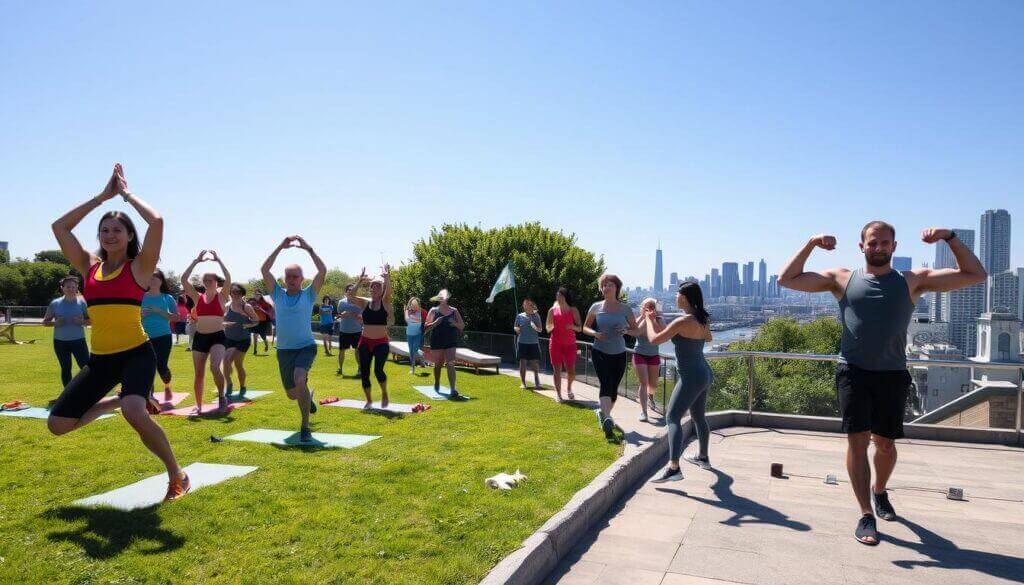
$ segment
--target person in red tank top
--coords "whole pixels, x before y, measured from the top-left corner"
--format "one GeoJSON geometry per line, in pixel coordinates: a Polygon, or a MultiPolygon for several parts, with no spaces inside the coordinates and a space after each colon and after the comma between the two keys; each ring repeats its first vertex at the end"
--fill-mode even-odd
{"type": "Polygon", "coordinates": [[[160,410],[150,399],[157,363],[156,356],[142,328],[140,306],[145,289],[139,283],[148,283],[156,267],[162,243],[163,220],[150,206],[128,191],[121,166],[117,164],[106,186],[101,193],[63,215],[51,225],[62,252],[74,269],[87,276],[84,294],[92,321],[93,354],[88,365],[74,377],[54,403],[46,423],[51,433],[61,435],[85,426],[103,414],[120,408],[125,419],[135,430],[146,447],[163,462],[170,480],[164,501],[175,501],[190,491],[190,481],[176,460],[166,435],[149,414],[160,410]],[[122,212],[112,211],[104,214],[99,224],[98,237],[101,247],[96,254],[86,251],[72,231],[89,213],[119,194],[149,224],[140,247],[138,233],[130,218],[122,212]],[[105,397],[119,383],[122,389],[117,396],[105,397]]]}
{"type": "Polygon", "coordinates": [[[194,380],[195,408],[196,414],[201,415],[203,406],[202,402],[207,361],[218,392],[218,409],[221,414],[226,413],[228,409],[228,399],[225,392],[226,379],[223,373],[223,362],[226,352],[226,340],[224,332],[225,306],[230,302],[229,293],[232,284],[230,273],[214,250],[202,250],[181,276],[183,292],[195,301],[196,331],[192,346],[192,353],[195,375],[194,380]],[[200,294],[189,280],[196,265],[205,261],[213,261],[217,263],[224,275],[223,279],[213,273],[205,273],[202,277],[204,292],[200,294]]]}
{"type": "Polygon", "coordinates": [[[570,401],[576,399],[571,389],[575,376],[575,366],[577,357],[576,332],[581,331],[582,321],[578,309],[572,305],[572,293],[565,287],[560,287],[556,293],[556,302],[548,311],[545,330],[550,334],[549,347],[549,357],[552,367],[557,401],[562,401],[561,388],[561,378],[563,369],[567,375],[567,396],[570,401]]]}

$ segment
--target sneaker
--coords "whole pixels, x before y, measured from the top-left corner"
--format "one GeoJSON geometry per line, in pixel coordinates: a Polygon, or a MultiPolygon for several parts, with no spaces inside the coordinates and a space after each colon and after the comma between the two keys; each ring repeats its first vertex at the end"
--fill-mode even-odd
{"type": "Polygon", "coordinates": [[[314,399],[314,391],[310,389],[310,413],[316,413],[317,411],[317,404],[315,400],[314,399]]]}
{"type": "Polygon", "coordinates": [[[872,497],[876,514],[880,518],[887,521],[892,521],[896,519],[896,513],[888,498],[887,492],[883,492],[882,494],[872,494],[872,497]]]}
{"type": "Polygon", "coordinates": [[[246,393],[247,389],[245,386],[241,386],[239,390],[239,395],[238,393],[239,398],[244,398],[244,397],[246,393]]]}
{"type": "Polygon", "coordinates": [[[299,433],[300,437],[299,436],[299,441],[303,443],[310,443],[314,441],[311,430],[308,428],[302,428],[299,433]]]}
{"type": "Polygon", "coordinates": [[[659,476],[651,480],[652,483],[665,483],[669,482],[680,481],[684,478],[680,468],[673,469],[670,467],[666,467],[665,471],[659,476]]]}
{"type": "Polygon", "coordinates": [[[639,422],[645,422],[643,423],[649,422],[649,419],[647,413],[641,413],[638,419],[639,422]]]}
{"type": "Polygon", "coordinates": [[[870,514],[864,514],[858,522],[855,532],[855,539],[865,545],[874,546],[880,543],[879,541],[875,517],[870,514]]]}
{"type": "Polygon", "coordinates": [[[226,413],[228,409],[228,399],[224,396],[218,396],[218,411],[221,413],[226,413]]]}
{"type": "Polygon", "coordinates": [[[704,470],[710,470],[711,466],[708,457],[704,456],[694,455],[684,455],[684,459],[690,463],[695,465],[704,470]]]}
{"type": "Polygon", "coordinates": [[[610,417],[605,417],[602,422],[602,429],[606,437],[606,438],[610,440],[614,438],[614,420],[610,417]]]}
{"type": "Polygon", "coordinates": [[[230,382],[228,382],[225,393],[226,397],[230,398],[233,393],[233,384],[230,382]]]}
{"type": "Polygon", "coordinates": [[[190,491],[191,487],[190,480],[187,474],[182,473],[182,477],[170,480],[164,500],[164,502],[173,502],[183,497],[190,491]]]}
{"type": "Polygon", "coordinates": [[[342,368],[339,367],[336,372],[337,377],[342,375],[342,368]]]}
{"type": "Polygon", "coordinates": [[[448,398],[451,399],[457,399],[461,398],[461,396],[459,392],[454,388],[452,388],[449,393],[448,398]]]}

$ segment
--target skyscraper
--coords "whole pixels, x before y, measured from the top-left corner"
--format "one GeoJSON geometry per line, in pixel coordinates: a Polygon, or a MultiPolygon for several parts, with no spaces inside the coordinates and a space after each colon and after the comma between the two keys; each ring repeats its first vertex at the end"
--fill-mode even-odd
{"type": "Polygon", "coordinates": [[[722,282],[720,272],[718,268],[713,268],[711,271],[711,284],[709,294],[711,298],[716,298],[722,296],[722,282]]]}
{"type": "MultiPolygon", "coordinates": [[[[895,257],[895,255],[892,259],[892,269],[900,271],[910,271],[913,267],[912,262],[912,258],[908,257],[895,257]]],[[[948,243],[947,246],[948,249],[948,243]]]]}
{"type": "Polygon", "coordinates": [[[740,291],[739,266],[736,262],[724,262],[722,265],[722,291],[721,296],[740,296],[740,291]]]}
{"type": "Polygon", "coordinates": [[[767,266],[765,260],[762,258],[759,263],[758,280],[758,292],[757,296],[763,298],[767,296],[767,266]]]}
{"type": "Polygon", "coordinates": [[[755,292],[755,289],[753,281],[754,267],[754,262],[751,261],[743,265],[743,280],[741,296],[753,296],[755,292]]]}
{"type": "Polygon", "coordinates": [[[964,352],[965,357],[973,357],[977,350],[977,319],[984,311],[986,283],[983,282],[969,287],[941,294],[942,298],[942,308],[944,319],[949,324],[950,342],[964,352]]]}
{"type": "Polygon", "coordinates": [[[771,275],[768,286],[768,296],[774,298],[779,296],[778,291],[778,275],[771,275]]]}
{"type": "MultiPolygon", "coordinates": [[[[954,255],[947,242],[940,240],[935,245],[935,260],[933,268],[938,269],[953,268],[957,266],[954,255]]],[[[946,293],[933,293],[932,298],[932,305],[929,319],[933,322],[947,321],[945,308],[943,306],[943,302],[946,297],[946,293]]],[[[956,228],[954,230],[961,241],[967,248],[973,251],[974,245],[974,230],[966,228],[956,228]]],[[[964,347],[960,347],[961,351],[966,351],[964,347]]]]}
{"type": "MultiPolygon", "coordinates": [[[[979,258],[989,275],[993,275],[1009,269],[1011,223],[1009,213],[1005,210],[999,209],[997,210],[987,210],[981,217],[980,223],[979,258]]],[[[992,294],[991,287],[986,287],[986,293],[985,306],[987,311],[992,311],[992,294]]]]}
{"type": "Polygon", "coordinates": [[[655,292],[664,292],[663,263],[662,251],[660,247],[660,241],[656,253],[656,261],[654,279],[653,288],[655,292]]]}
{"type": "Polygon", "coordinates": [[[669,283],[670,287],[676,287],[679,283],[678,273],[676,272],[671,272],[670,275],[669,283]]]}
{"type": "Polygon", "coordinates": [[[1019,293],[1019,283],[1017,271],[1011,270],[1006,270],[995,274],[990,274],[988,280],[990,299],[988,312],[999,313],[1008,313],[1020,318],[1017,308],[1019,293]]]}
{"type": "Polygon", "coordinates": [[[1018,318],[1024,321],[1024,268],[1017,268],[1016,271],[1018,283],[1018,296],[1016,305],[1017,309],[1016,314],[1018,318]]]}

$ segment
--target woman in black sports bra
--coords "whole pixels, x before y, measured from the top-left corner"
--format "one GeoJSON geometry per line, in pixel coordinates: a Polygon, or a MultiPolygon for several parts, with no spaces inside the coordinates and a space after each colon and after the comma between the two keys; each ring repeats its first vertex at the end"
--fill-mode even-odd
{"type": "Polygon", "coordinates": [[[389,403],[387,388],[387,377],[383,369],[389,354],[389,345],[388,326],[394,323],[389,265],[384,264],[380,278],[370,281],[364,267],[356,282],[356,286],[369,285],[371,297],[353,297],[352,302],[363,309],[361,316],[363,327],[357,350],[360,367],[361,384],[366,398],[365,408],[372,408],[372,400],[370,374],[372,361],[374,375],[381,389],[381,407],[386,408],[389,403]]]}
{"type": "Polygon", "coordinates": [[[425,331],[430,331],[430,348],[434,363],[434,390],[439,393],[441,368],[446,367],[450,390],[449,398],[458,398],[459,394],[456,388],[456,373],[454,361],[458,338],[463,329],[465,324],[458,310],[448,304],[450,294],[447,289],[442,289],[431,301],[439,303],[428,312],[425,331]]]}

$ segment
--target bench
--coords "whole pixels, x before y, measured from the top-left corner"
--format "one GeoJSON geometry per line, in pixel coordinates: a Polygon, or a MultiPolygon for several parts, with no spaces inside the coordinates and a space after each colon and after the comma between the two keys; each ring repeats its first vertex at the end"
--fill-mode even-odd
{"type": "Polygon", "coordinates": [[[17,324],[16,322],[11,322],[13,323],[0,324],[0,339],[7,339],[10,343],[18,345],[25,344],[33,344],[36,340],[31,340],[27,342],[20,342],[15,340],[15,328],[17,324]]]}

